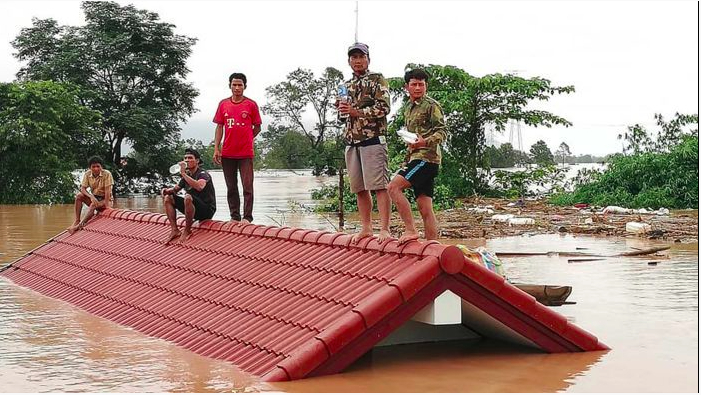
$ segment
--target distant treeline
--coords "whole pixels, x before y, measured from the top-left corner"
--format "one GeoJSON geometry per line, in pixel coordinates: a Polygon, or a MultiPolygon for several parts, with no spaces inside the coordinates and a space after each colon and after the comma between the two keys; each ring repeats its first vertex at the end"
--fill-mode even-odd
{"type": "Polygon", "coordinates": [[[540,140],[532,146],[529,153],[524,152],[514,149],[511,143],[503,143],[499,147],[493,146],[488,146],[485,150],[485,157],[491,168],[508,168],[526,164],[542,164],[567,163],[571,164],[586,163],[598,163],[605,162],[609,156],[596,156],[588,154],[572,155],[565,152],[569,152],[569,148],[564,142],[560,146],[561,148],[553,155],[549,148],[544,141],[540,140]],[[563,149],[567,147],[566,151],[563,149]]]}

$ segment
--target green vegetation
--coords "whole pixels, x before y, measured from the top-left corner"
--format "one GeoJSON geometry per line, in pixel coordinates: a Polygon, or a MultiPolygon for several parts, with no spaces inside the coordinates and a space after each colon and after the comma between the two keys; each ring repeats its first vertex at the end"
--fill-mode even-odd
{"type": "MultiPolygon", "coordinates": [[[[446,116],[446,123],[449,131],[443,158],[442,170],[437,180],[437,185],[445,186],[453,198],[467,196],[477,193],[485,193],[489,192],[490,164],[486,155],[485,130],[489,125],[499,132],[504,131],[509,120],[521,121],[527,125],[550,127],[554,125],[571,126],[570,121],[549,112],[536,109],[536,102],[549,100],[553,95],[574,93],[574,86],[556,86],[546,79],[539,77],[525,78],[510,74],[492,74],[481,77],[476,77],[459,68],[451,66],[408,64],[406,68],[420,67],[426,70],[431,77],[428,82],[428,95],[440,102],[446,116]]],[[[403,78],[397,77],[389,80],[394,101],[407,102],[403,78]]],[[[395,138],[390,147],[391,163],[396,164],[403,159],[405,145],[395,138]]],[[[390,128],[390,135],[403,124],[401,111],[392,121],[390,128]]]]}
{"type": "MultiPolygon", "coordinates": [[[[499,147],[491,146],[486,147],[485,152],[485,157],[489,167],[493,169],[498,168],[508,168],[526,164],[536,164],[537,161],[530,155],[519,150],[515,150],[510,143],[502,143],[499,147]]],[[[574,155],[570,152],[569,146],[564,142],[560,144],[555,154],[557,161],[562,164],[569,163],[575,164],[580,163],[590,163],[605,162],[607,157],[599,157],[588,154],[574,155]]],[[[531,150],[534,150],[532,145],[531,150]]]]}
{"type": "MultiPolygon", "coordinates": [[[[315,210],[321,212],[339,212],[339,187],[335,184],[331,184],[312,191],[312,199],[320,201],[315,210]]],[[[437,185],[435,188],[433,201],[435,209],[447,209],[457,207],[461,202],[450,195],[449,190],[444,185],[437,185]]],[[[357,202],[355,194],[352,194],[350,190],[350,180],[345,176],[343,199],[344,205],[344,211],[349,212],[357,211],[357,202]]],[[[415,197],[411,188],[407,189],[407,196],[414,210],[417,209],[415,197]]],[[[378,207],[374,196],[372,194],[373,203],[373,207],[378,207]]]]}
{"type": "Polygon", "coordinates": [[[487,195],[490,196],[511,198],[536,197],[564,191],[566,169],[552,165],[541,166],[508,172],[501,170],[494,171],[494,183],[492,189],[487,195]]]}
{"type": "Polygon", "coordinates": [[[571,155],[570,147],[564,142],[562,142],[559,146],[555,154],[557,157],[561,162],[564,167],[566,159],[566,158],[571,155]]]}
{"type": "Polygon", "coordinates": [[[546,166],[554,164],[554,157],[552,153],[547,145],[543,140],[540,140],[531,146],[530,151],[533,162],[539,165],[546,166]]]}
{"type": "Polygon", "coordinates": [[[87,158],[94,152],[99,152],[104,143],[96,131],[100,121],[100,114],[80,104],[78,96],[79,90],[74,85],[44,81],[40,82],[0,83],[0,156],[5,169],[0,174],[0,202],[15,204],[40,203],[62,203],[71,201],[75,193],[75,181],[71,171],[79,167],[87,167],[87,158]]]}
{"type": "Polygon", "coordinates": [[[124,191],[124,186],[128,184],[122,177],[132,179],[144,177],[151,183],[161,182],[169,167],[180,154],[176,152],[180,144],[179,125],[194,112],[194,100],[198,92],[185,78],[189,71],[185,65],[196,39],[173,33],[174,25],[159,21],[157,13],[140,10],[131,5],[122,7],[117,2],[82,2],[86,24],[79,26],[60,26],[54,19],[33,19],[32,27],[24,28],[12,43],[18,59],[25,63],[16,76],[21,81],[48,80],[76,85],[79,89],[75,91],[81,104],[101,114],[101,121],[95,128],[103,142],[99,150],[91,153],[103,156],[115,170],[117,192],[124,191]],[[128,144],[134,149],[125,162],[122,156],[122,143],[128,144]]]}
{"type": "Polygon", "coordinates": [[[699,195],[698,148],[698,114],[692,115],[677,114],[672,121],[666,123],[661,115],[655,114],[660,130],[653,136],[639,125],[629,126],[627,132],[619,137],[624,140],[624,154],[613,155],[610,159],[608,167],[605,171],[581,173],[574,181],[574,192],[554,194],[550,200],[553,204],[568,205],[580,202],[603,206],[610,205],[617,205],[634,208],[660,208],[698,208],[699,195]]]}
{"type": "Polygon", "coordinates": [[[270,168],[292,168],[311,167],[316,175],[322,174],[335,175],[343,164],[343,143],[341,139],[341,128],[336,118],[335,104],[337,87],[343,80],[342,72],[329,66],[318,78],[309,70],[298,68],[287,75],[285,81],[266,88],[268,103],[262,107],[262,111],[273,118],[272,123],[263,134],[265,141],[263,145],[263,166],[270,168]],[[309,127],[303,116],[309,109],[313,112],[315,122],[313,127],[309,127]]]}
{"type": "Polygon", "coordinates": [[[516,150],[513,147],[511,143],[505,143],[498,147],[488,146],[485,150],[485,156],[487,164],[491,168],[508,168],[523,164],[530,163],[530,159],[528,155],[522,151],[516,150]]]}

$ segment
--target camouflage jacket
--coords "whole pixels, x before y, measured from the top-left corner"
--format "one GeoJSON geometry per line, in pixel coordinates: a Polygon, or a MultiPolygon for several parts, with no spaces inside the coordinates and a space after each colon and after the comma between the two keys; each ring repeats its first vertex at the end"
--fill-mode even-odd
{"type": "Polygon", "coordinates": [[[382,74],[366,71],[363,75],[359,76],[353,75],[351,79],[346,82],[351,105],[363,114],[359,117],[346,117],[345,131],[344,135],[346,142],[357,142],[378,136],[382,136],[386,135],[387,123],[387,116],[390,111],[390,99],[388,85],[382,74]]]}
{"type": "Polygon", "coordinates": [[[443,112],[438,102],[430,97],[425,96],[415,102],[411,101],[404,105],[403,112],[407,130],[423,137],[426,141],[426,146],[412,150],[410,147],[408,151],[409,161],[418,159],[437,164],[441,164],[441,152],[440,145],[446,138],[446,127],[443,112]]]}

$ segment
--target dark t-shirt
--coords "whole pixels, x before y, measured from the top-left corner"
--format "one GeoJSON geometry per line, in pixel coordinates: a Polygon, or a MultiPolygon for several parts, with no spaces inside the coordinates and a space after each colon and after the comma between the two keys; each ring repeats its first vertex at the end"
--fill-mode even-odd
{"type": "Polygon", "coordinates": [[[215,191],[212,179],[209,173],[198,166],[194,174],[190,175],[193,179],[198,180],[202,179],[207,181],[205,186],[200,192],[193,188],[182,178],[179,183],[178,186],[186,191],[186,193],[190,194],[194,197],[197,197],[210,206],[212,210],[216,210],[216,202],[215,191]]]}

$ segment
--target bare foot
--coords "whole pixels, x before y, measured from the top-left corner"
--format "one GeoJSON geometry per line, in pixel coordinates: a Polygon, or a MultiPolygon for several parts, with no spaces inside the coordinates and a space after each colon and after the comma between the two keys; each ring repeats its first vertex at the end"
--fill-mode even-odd
{"type": "Polygon", "coordinates": [[[181,232],[180,231],[176,229],[172,229],[168,237],[165,242],[167,244],[173,240],[181,236],[181,232]]]}
{"type": "Polygon", "coordinates": [[[242,219],[240,222],[241,225],[244,225],[252,223],[250,221],[246,219],[242,219]]]}
{"type": "Polygon", "coordinates": [[[191,231],[187,230],[184,230],[180,236],[179,241],[181,243],[185,242],[191,235],[191,231]]]}
{"type": "Polygon", "coordinates": [[[351,240],[351,244],[357,244],[360,240],[364,238],[373,236],[373,235],[372,231],[362,231],[353,235],[351,240]]]}
{"type": "Polygon", "coordinates": [[[382,243],[386,240],[392,237],[389,231],[387,230],[381,230],[378,235],[377,237],[378,243],[382,243]]]}
{"type": "Polygon", "coordinates": [[[398,240],[398,244],[401,245],[411,241],[416,240],[419,238],[419,234],[415,232],[405,232],[398,240]]]}

